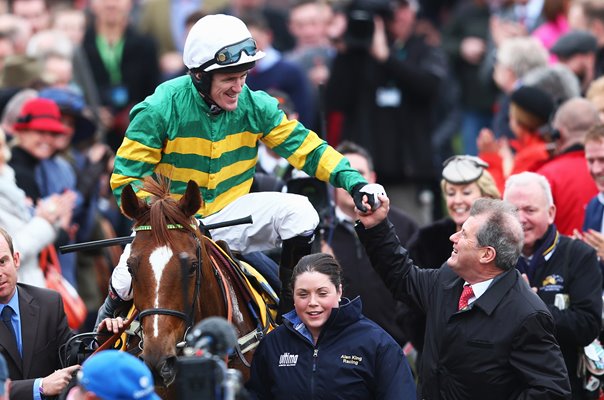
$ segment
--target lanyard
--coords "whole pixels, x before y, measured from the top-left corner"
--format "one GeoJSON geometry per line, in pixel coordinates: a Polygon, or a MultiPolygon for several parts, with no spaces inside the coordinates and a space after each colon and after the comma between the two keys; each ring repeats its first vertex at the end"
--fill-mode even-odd
{"type": "Polygon", "coordinates": [[[96,41],[96,45],[104,65],[109,74],[111,85],[119,85],[122,80],[121,71],[120,67],[121,63],[124,45],[124,39],[122,38],[112,46],[101,36],[97,34],[96,41]]]}

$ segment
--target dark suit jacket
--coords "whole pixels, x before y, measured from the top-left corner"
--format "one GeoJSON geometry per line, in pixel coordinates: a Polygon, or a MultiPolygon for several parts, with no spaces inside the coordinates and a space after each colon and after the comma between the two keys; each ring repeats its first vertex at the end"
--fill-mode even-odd
{"type": "Polygon", "coordinates": [[[97,36],[93,26],[86,30],[82,43],[82,47],[88,61],[93,78],[99,93],[101,105],[109,107],[114,117],[113,125],[106,134],[105,141],[115,152],[120,146],[129,121],[128,114],[133,105],[137,104],[153,93],[161,79],[156,42],[151,37],[138,33],[135,28],[129,26],[124,33],[124,47],[120,65],[121,77],[121,89],[125,88],[127,93],[126,99],[121,99],[124,103],[119,104],[114,101],[120,96],[114,97],[115,93],[123,92],[118,90],[112,85],[109,73],[105,67],[96,44],[97,36]]]}
{"type": "Polygon", "coordinates": [[[33,386],[35,378],[44,377],[61,368],[58,350],[73,334],[68,325],[61,298],[58,292],[19,283],[18,287],[22,337],[23,359],[19,356],[18,351],[10,332],[4,324],[0,324],[0,351],[6,359],[12,384],[9,397],[14,400],[31,400],[33,396],[33,386]]]}
{"type": "MultiPolygon", "coordinates": [[[[456,232],[456,223],[449,217],[445,217],[419,229],[415,235],[409,240],[407,246],[403,241],[402,243],[407,249],[415,265],[424,269],[429,268],[436,269],[441,267],[448,259],[451,254],[452,248],[452,243],[449,237],[456,232]]],[[[403,328],[414,347],[418,352],[420,357],[423,350],[426,322],[425,314],[414,305],[410,303],[405,303],[407,308],[401,321],[404,325],[403,328]]]]}
{"type": "MultiPolygon", "coordinates": [[[[402,346],[408,341],[400,321],[407,309],[403,303],[395,301],[378,274],[371,268],[369,259],[353,228],[352,223],[337,221],[334,227],[330,244],[335,256],[342,266],[343,278],[343,296],[352,299],[360,295],[363,303],[363,315],[375,322],[385,330],[402,346]]],[[[417,229],[417,225],[409,216],[399,209],[392,207],[388,216],[395,226],[397,234],[402,243],[406,243],[417,229]]]]}
{"type": "MultiPolygon", "coordinates": [[[[128,89],[128,99],[127,104],[132,105],[144,100],[146,96],[152,94],[160,81],[160,74],[157,51],[157,47],[154,40],[149,36],[140,34],[132,27],[128,27],[124,34],[124,45],[120,68],[122,79],[122,84],[128,89]]],[[[113,105],[111,94],[111,85],[109,73],[106,69],[96,45],[96,31],[90,27],[85,33],[82,45],[89,62],[103,105],[113,105]]]]}
{"type": "Polygon", "coordinates": [[[426,313],[427,321],[424,350],[419,374],[420,384],[418,395],[426,399],[567,399],[571,397],[568,375],[560,349],[554,336],[554,322],[546,306],[530,288],[514,268],[496,277],[491,286],[468,310],[458,311],[457,306],[464,281],[446,264],[439,269],[420,269],[414,266],[407,252],[400,244],[390,223],[386,221],[369,230],[357,226],[357,231],[374,266],[396,299],[413,302],[426,313]]]}

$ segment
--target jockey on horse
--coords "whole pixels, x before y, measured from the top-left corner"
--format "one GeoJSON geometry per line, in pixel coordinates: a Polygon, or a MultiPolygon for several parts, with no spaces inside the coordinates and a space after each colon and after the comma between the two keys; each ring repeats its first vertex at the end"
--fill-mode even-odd
{"type": "MultiPolygon", "coordinates": [[[[305,196],[274,192],[249,193],[257,160],[258,141],[262,142],[297,168],[337,187],[345,188],[353,197],[358,208],[365,211],[362,201],[370,193],[383,190],[379,184],[368,184],[358,171],[352,168],[344,157],[316,135],[297,121],[288,119],[278,107],[278,101],[261,91],[251,91],[245,84],[248,72],[265,53],[260,51],[245,24],[235,17],[224,15],[209,15],[196,22],[186,39],[183,60],[190,74],[166,82],[157,87],[155,93],[133,108],[130,115],[131,122],[116,156],[111,186],[118,201],[124,187],[156,172],[172,178],[171,192],[177,199],[182,196],[190,178],[199,185],[203,203],[197,214],[205,225],[252,215],[255,223],[214,230],[211,236],[216,240],[225,240],[232,249],[243,253],[268,250],[282,245],[280,276],[282,287],[279,316],[293,308],[291,296],[287,296],[288,284],[293,268],[301,257],[310,253],[315,229],[319,222],[318,214],[305,196]]],[[[123,301],[132,299],[130,274],[126,265],[129,254],[128,244],[111,277],[109,295],[100,309],[97,323],[113,315],[123,301]]],[[[142,191],[136,195],[145,197],[142,191]]]]}

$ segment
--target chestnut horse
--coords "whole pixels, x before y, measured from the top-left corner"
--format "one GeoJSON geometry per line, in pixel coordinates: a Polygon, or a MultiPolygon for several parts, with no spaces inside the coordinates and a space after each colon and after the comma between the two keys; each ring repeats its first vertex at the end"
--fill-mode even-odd
{"type": "MultiPolygon", "coordinates": [[[[258,331],[256,322],[250,310],[245,306],[246,302],[232,275],[225,272],[224,258],[214,257],[210,251],[217,245],[203,235],[194,216],[201,205],[201,198],[198,186],[194,181],[189,181],[184,196],[178,201],[170,197],[168,179],[160,177],[157,181],[147,177],[141,189],[151,195],[149,203],[137,197],[131,186],[125,186],[121,196],[122,209],[125,215],[133,220],[136,235],[132,243],[127,265],[131,274],[135,308],[140,311],[139,320],[142,331],[142,357],[153,372],[158,393],[164,398],[172,398],[175,391],[170,385],[175,379],[175,366],[179,351],[177,344],[182,343],[188,330],[197,322],[209,316],[223,316],[231,321],[239,337],[258,331]]],[[[254,349],[244,354],[240,351],[229,363],[229,367],[239,369],[246,381],[249,376],[249,367],[254,349]]],[[[251,335],[257,338],[262,335],[251,335]]]]}

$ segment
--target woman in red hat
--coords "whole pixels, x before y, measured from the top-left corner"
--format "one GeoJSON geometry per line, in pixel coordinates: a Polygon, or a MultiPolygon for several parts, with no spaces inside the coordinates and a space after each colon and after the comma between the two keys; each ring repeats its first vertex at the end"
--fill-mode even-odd
{"type": "MultiPolygon", "coordinates": [[[[54,196],[60,196],[62,207],[58,207],[55,211],[62,213],[58,224],[61,228],[55,245],[67,244],[73,234],[72,219],[77,199],[77,195],[75,191],[75,173],[67,161],[61,159],[53,160],[52,169],[42,163],[54,157],[56,152],[55,141],[55,136],[66,134],[66,129],[62,122],[59,108],[52,100],[40,98],[29,99],[24,103],[14,128],[17,142],[12,151],[12,158],[9,164],[14,170],[16,182],[30,200],[32,205],[37,204],[54,196]]],[[[75,256],[67,257],[60,255],[60,260],[64,275],[75,287],[75,256]]]]}

